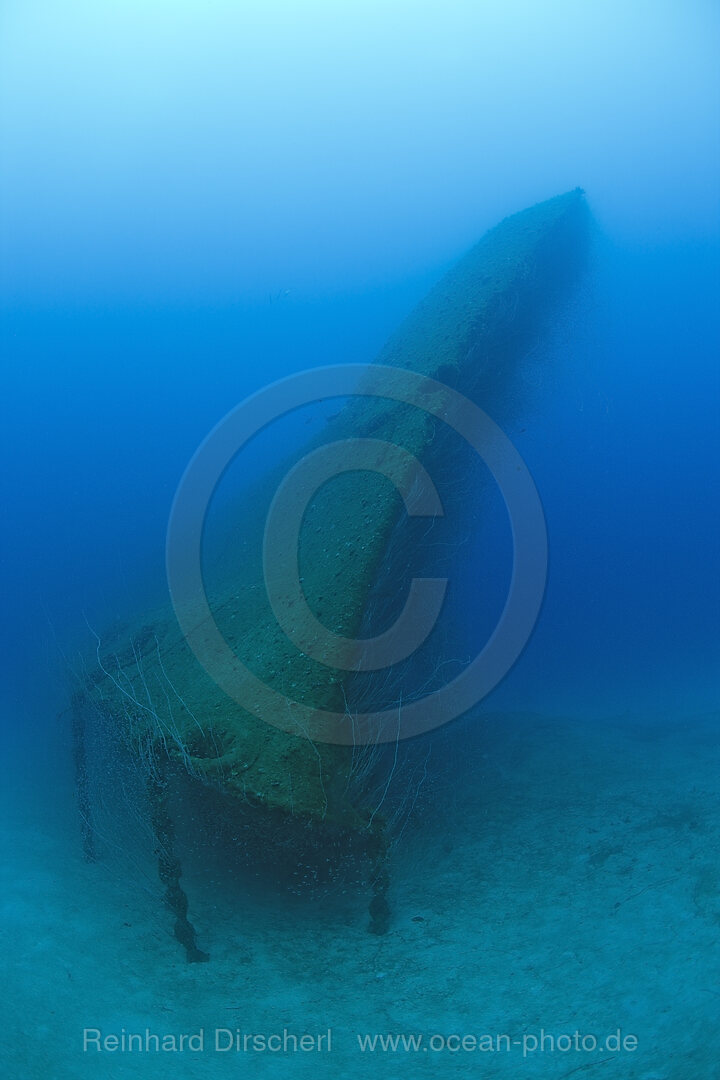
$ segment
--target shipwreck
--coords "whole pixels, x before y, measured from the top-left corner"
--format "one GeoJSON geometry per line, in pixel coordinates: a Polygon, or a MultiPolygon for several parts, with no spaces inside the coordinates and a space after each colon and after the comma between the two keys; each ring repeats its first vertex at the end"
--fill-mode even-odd
{"type": "MultiPolygon", "coordinates": [[[[272,850],[314,852],[320,860],[340,850],[366,862],[371,931],[382,935],[390,925],[388,853],[393,834],[376,796],[370,797],[370,776],[389,767],[384,749],[394,733],[367,723],[369,707],[400,716],[414,694],[400,692],[413,642],[413,620],[406,626],[406,649],[385,654],[378,641],[403,613],[409,583],[398,567],[412,562],[410,547],[428,528],[408,528],[420,472],[446,467],[452,447],[443,426],[443,387],[491,410],[496,392],[512,377],[578,280],[587,249],[588,214],[583,192],[577,189],[517,213],[490,230],[435,286],[389,340],[374,363],[429,380],[428,408],[366,390],[360,377],[357,395],[339,386],[340,407],[321,432],[295,454],[316,463],[306,502],[299,510],[283,486],[284,469],[259,478],[236,517],[242,524],[231,559],[196,608],[186,595],[160,610],[136,612],[128,622],[99,633],[72,699],[76,773],[85,855],[94,860],[102,846],[95,828],[95,794],[106,780],[94,772],[94,748],[99,738],[114,741],[138,777],[141,808],[154,837],[160,879],[177,938],[190,962],[208,959],[197,941],[181,879],[174,808],[180,804],[198,807],[226,829],[228,843],[253,845],[255,858],[271,857],[272,850]],[[348,468],[334,466],[333,483],[324,483],[323,445],[347,441],[351,451],[348,468]],[[266,526],[274,509],[275,541],[296,547],[297,579],[285,572],[293,559],[268,558],[266,526]],[[221,640],[228,656],[213,668],[213,650],[221,640]],[[396,671],[393,677],[378,674],[386,666],[396,671]]],[[[182,505],[175,513],[173,570],[182,586],[182,505]]],[[[425,489],[420,514],[426,519],[434,511],[425,489]]],[[[436,592],[421,613],[442,599],[436,592]]]]}

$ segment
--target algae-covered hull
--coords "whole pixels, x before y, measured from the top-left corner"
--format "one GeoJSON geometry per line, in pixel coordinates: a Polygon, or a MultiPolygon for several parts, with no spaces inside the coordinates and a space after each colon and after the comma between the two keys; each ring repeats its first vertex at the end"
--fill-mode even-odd
{"type": "MultiPolygon", "coordinates": [[[[364,804],[352,734],[351,672],[358,658],[356,639],[367,632],[369,605],[403,508],[392,486],[364,458],[359,465],[316,489],[304,513],[295,552],[308,618],[297,621],[295,635],[278,623],[278,611],[293,604],[281,578],[271,605],[263,556],[263,531],[282,472],[256,483],[251,499],[236,512],[243,531],[224,575],[216,579],[209,600],[213,633],[218,632],[251,676],[213,677],[197,659],[211,645],[210,621],[196,620],[190,635],[180,628],[174,609],[140,613],[134,624],[99,636],[96,665],[86,683],[83,701],[114,726],[151,779],[166,784],[168,763],[222,793],[223,799],[270,821],[283,817],[376,837],[379,823],[364,804]],[[341,643],[328,659],[321,649],[324,630],[341,643]],[[265,706],[255,690],[259,684],[271,691],[265,706]],[[322,718],[329,713],[344,720],[332,728],[322,718]]],[[[580,190],[550,200],[506,219],[489,233],[441,280],[391,338],[377,359],[379,364],[429,377],[486,407],[544,329],[547,318],[577,276],[585,250],[587,211],[580,190]]],[[[318,438],[295,454],[293,462],[327,444],[356,439],[379,449],[379,467],[387,443],[406,452],[396,464],[398,475],[412,458],[429,470],[446,450],[435,416],[400,402],[367,395],[350,398],[318,438]]],[[[163,817],[155,814],[159,829],[169,831],[163,817]]]]}

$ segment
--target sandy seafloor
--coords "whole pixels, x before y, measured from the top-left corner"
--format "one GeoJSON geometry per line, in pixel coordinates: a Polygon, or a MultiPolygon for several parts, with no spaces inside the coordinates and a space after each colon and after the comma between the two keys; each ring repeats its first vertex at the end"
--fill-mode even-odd
{"type": "Polygon", "coordinates": [[[536,716],[496,717],[470,755],[458,754],[457,781],[434,812],[405,833],[393,863],[394,926],[381,940],[366,933],[366,896],[353,890],[316,901],[226,885],[190,865],[184,877],[200,942],[213,956],[207,965],[187,965],[153,893],[81,858],[68,778],[60,771],[56,789],[37,793],[30,771],[6,760],[2,818],[3,880],[0,896],[0,936],[3,970],[0,1076],[5,1080],[59,1080],[89,1077],[364,1077],[368,1076],[573,1077],[627,1080],[718,1080],[720,1073],[720,746],[717,715],[638,720],[631,717],[591,724],[536,716]],[[543,1030],[548,1034],[634,1035],[636,1051],[536,1051],[523,1058],[521,1050],[360,1053],[356,1035],[364,1033],[443,1034],[507,1034],[515,1041],[543,1030]],[[206,1032],[203,1053],[82,1053],[84,1027],[110,1032],[206,1032]],[[217,1027],[270,1034],[333,1032],[331,1053],[214,1052],[211,1041],[217,1027]]]}

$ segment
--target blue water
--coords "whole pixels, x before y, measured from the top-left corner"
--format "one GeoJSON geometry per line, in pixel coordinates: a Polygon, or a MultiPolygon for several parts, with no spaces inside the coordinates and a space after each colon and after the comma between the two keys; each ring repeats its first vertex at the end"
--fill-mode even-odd
{"type": "MultiPolygon", "coordinates": [[[[646,738],[658,778],[683,759],[670,790],[705,792],[694,812],[712,824],[712,778],[696,779],[707,754],[715,752],[720,689],[720,304],[719,11],[714,3],[464,3],[308,3],[42,3],[8,4],[0,17],[0,340],[3,392],[0,564],[5,582],[0,633],[2,729],[7,778],[24,777],[11,799],[31,805],[35,824],[61,812],[68,852],[75,845],[69,736],[61,716],[79,651],[92,644],[87,628],[165,598],[164,542],[172,499],[184,468],[204,436],[237,402],[274,379],[312,366],[371,360],[400,320],[466,249],[502,216],[582,184],[593,216],[591,251],[583,281],[522,373],[507,431],[532,471],[547,518],[550,558],[546,596],[536,628],[519,661],[484,704],[493,715],[555,717],[580,725],[559,742],[594,754],[602,771],[621,759],[625,739],[646,738]],[[654,741],[653,723],[687,732],[679,746],[654,741]]],[[[711,1053],[686,1073],[651,1055],[625,1077],[711,1080],[711,1053]]],[[[516,758],[502,745],[488,765],[482,727],[462,736],[512,794],[516,758]]],[[[27,1077],[81,1075],[70,1050],[33,1057],[27,1077]]],[[[694,889],[694,911],[720,913],[707,899],[720,879],[711,865],[695,880],[681,865],[672,872],[694,889]]],[[[504,581],[507,552],[492,536],[477,549],[488,581],[504,581]]],[[[440,792],[462,821],[473,780],[460,772],[459,790],[440,792]]],[[[34,1010],[33,967],[19,963],[23,1000],[34,1010]]],[[[279,438],[245,466],[254,476],[284,445],[279,438]]],[[[687,1015],[709,1004],[704,968],[687,1015]]],[[[32,876],[19,858],[17,839],[8,860],[10,877],[32,876]]],[[[651,986],[645,993],[648,1014],[663,1004],[651,986]]],[[[470,625],[478,598],[467,591],[465,617],[470,625]]],[[[566,1075],[543,1063],[527,1075],[566,1075]]],[[[427,978],[445,986],[443,973],[430,963],[427,978]]],[[[653,775],[639,791],[652,807],[653,775]]],[[[405,881],[420,881],[411,857],[405,881]]],[[[150,1022],[147,1001],[133,1022],[150,1022]]],[[[33,937],[32,901],[24,930],[33,937]]],[[[256,1075],[274,1075],[264,1058],[256,1075]]],[[[322,992],[334,992],[327,970],[322,992]]]]}

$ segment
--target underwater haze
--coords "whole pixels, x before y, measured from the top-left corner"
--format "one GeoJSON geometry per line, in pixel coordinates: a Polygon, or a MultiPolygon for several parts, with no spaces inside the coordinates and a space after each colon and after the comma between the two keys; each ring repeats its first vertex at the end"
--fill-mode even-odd
{"type": "MultiPolygon", "coordinates": [[[[101,1077],[310,1076],[428,1075],[561,1078],[597,1065],[617,1080],[720,1080],[717,1016],[720,981],[720,789],[720,8],[710,0],[576,2],[517,0],[306,0],[7,0],[0,13],[0,324],[4,411],[0,561],[4,583],[1,662],[3,933],[8,983],[0,1061],[7,1080],[101,1077]],[[494,418],[521,454],[538,490],[548,531],[548,577],[541,612],[518,661],[475,710],[409,745],[402,773],[391,750],[377,808],[398,807],[389,845],[390,923],[382,935],[367,934],[367,869],[342,874],[296,887],[262,866],[230,863],[225,832],[192,834],[200,814],[174,794],[189,909],[209,963],[187,964],[153,865],[159,835],[125,804],[124,764],[103,790],[104,751],[91,749],[99,830],[97,861],[83,861],[70,698],[96,657],[96,634],[166,604],[165,543],[172,503],[185,468],[206,435],[238,403],[278,378],[337,363],[367,364],[431,288],[484,233],[510,215],[580,186],[586,194],[591,233],[582,271],[519,366],[494,418]],[[86,1031],[205,1035],[200,1050],[98,1048],[86,1031]],[[215,1031],[331,1036],[313,1050],[215,1047],[215,1031]],[[425,1039],[419,1048],[362,1046],[364,1035],[425,1039]],[[491,1049],[452,1048],[450,1037],[501,1038],[491,1049]],[[565,1048],[560,1037],[581,1031],[599,1046],[565,1048]]],[[[469,533],[456,560],[455,631],[460,642],[489,631],[510,579],[507,521],[489,501],[485,527],[469,533]]],[[[227,506],[308,439],[320,437],[330,409],[318,407],[269,432],[226,479],[227,506]]],[[[485,513],[482,497],[453,473],[468,522],[485,513]]]]}

